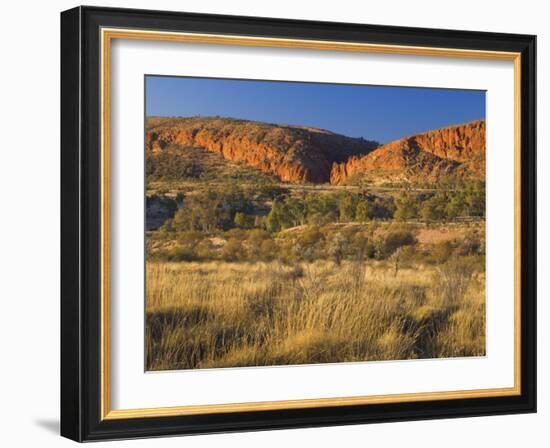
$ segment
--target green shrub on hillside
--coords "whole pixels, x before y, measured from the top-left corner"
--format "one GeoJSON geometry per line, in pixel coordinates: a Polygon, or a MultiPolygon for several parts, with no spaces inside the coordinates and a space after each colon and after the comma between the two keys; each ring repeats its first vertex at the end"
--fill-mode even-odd
{"type": "Polygon", "coordinates": [[[420,214],[422,218],[426,221],[437,221],[444,220],[447,216],[447,206],[448,204],[444,195],[439,195],[437,194],[432,197],[422,202],[420,210],[420,214]]]}
{"type": "Polygon", "coordinates": [[[349,193],[343,193],[338,200],[339,218],[340,222],[348,222],[356,220],[356,211],[357,205],[359,201],[358,195],[349,193]]]}
{"type": "Polygon", "coordinates": [[[419,210],[418,203],[415,197],[409,193],[403,192],[396,199],[396,208],[394,218],[398,220],[403,221],[417,218],[419,215],[419,210]]]}

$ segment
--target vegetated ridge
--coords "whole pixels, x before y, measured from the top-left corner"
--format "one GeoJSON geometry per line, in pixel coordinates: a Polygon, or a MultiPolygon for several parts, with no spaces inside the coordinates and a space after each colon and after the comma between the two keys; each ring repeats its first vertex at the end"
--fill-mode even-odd
{"type": "Polygon", "coordinates": [[[273,175],[285,182],[304,183],[302,182],[323,183],[329,182],[333,164],[345,162],[350,156],[363,156],[379,146],[377,142],[348,137],[317,128],[281,125],[226,118],[208,117],[174,118],[148,117],[146,124],[146,150],[158,154],[177,145],[181,147],[197,146],[223,155],[226,160],[242,162],[265,173],[273,175]]]}
{"type": "Polygon", "coordinates": [[[149,117],[146,122],[146,146],[151,164],[156,159],[170,152],[171,157],[184,156],[190,147],[199,147],[221,155],[226,161],[239,162],[286,182],[297,183],[315,183],[350,184],[366,181],[373,184],[417,180],[437,182],[450,176],[473,179],[482,179],[485,174],[485,162],[486,128],[484,119],[425,132],[390,142],[381,146],[375,141],[348,137],[317,128],[273,124],[228,118],[208,117],[175,118],[149,117]]]}
{"type": "Polygon", "coordinates": [[[333,165],[330,180],[332,184],[341,184],[351,181],[356,181],[358,177],[366,178],[374,183],[381,182],[419,179],[437,181],[446,176],[455,176],[481,179],[485,174],[485,120],[479,120],[471,122],[443,128],[411,136],[385,144],[363,157],[352,156],[345,162],[333,165]]]}

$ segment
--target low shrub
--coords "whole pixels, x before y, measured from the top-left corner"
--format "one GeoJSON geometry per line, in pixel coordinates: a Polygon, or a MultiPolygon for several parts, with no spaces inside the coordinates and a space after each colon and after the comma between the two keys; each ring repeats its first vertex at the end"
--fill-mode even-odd
{"type": "Polygon", "coordinates": [[[396,250],[404,246],[408,246],[416,244],[416,240],[412,232],[404,231],[394,231],[386,234],[377,240],[376,249],[377,254],[380,259],[386,258],[393,254],[396,250]]]}

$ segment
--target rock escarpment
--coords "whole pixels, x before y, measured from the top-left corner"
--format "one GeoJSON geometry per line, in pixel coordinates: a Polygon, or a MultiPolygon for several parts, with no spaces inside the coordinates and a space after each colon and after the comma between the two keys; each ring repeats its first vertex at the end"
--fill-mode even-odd
{"type": "Polygon", "coordinates": [[[486,142],[485,121],[479,120],[464,124],[435,130],[394,141],[382,146],[362,157],[352,156],[346,161],[342,163],[335,163],[331,170],[330,183],[335,184],[344,184],[353,178],[361,177],[373,182],[420,179],[424,180],[437,181],[446,176],[455,176],[475,178],[482,178],[485,174],[485,146],[486,142]]]}
{"type": "Polygon", "coordinates": [[[263,172],[277,176],[281,181],[302,183],[307,182],[320,183],[329,182],[333,165],[344,162],[353,156],[364,156],[379,146],[377,142],[367,140],[360,138],[351,138],[320,129],[303,127],[278,125],[249,121],[214,117],[172,118],[149,117],[146,124],[146,149],[154,153],[165,151],[175,151],[184,146],[197,146],[222,155],[227,160],[242,162],[263,172]]]}

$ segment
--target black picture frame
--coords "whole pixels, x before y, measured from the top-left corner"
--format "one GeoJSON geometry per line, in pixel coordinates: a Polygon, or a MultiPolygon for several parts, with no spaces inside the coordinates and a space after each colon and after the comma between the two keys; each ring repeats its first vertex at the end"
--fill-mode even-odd
{"type": "Polygon", "coordinates": [[[80,441],[291,428],[536,412],[536,80],[536,36],[526,35],[412,28],[342,23],[321,22],[92,7],[77,7],[61,14],[61,435],[80,441]],[[386,44],[421,47],[454,48],[521,53],[521,312],[521,395],[511,396],[279,410],[101,420],[101,318],[101,272],[100,97],[100,31],[102,27],[313,40],[386,44]]]}

